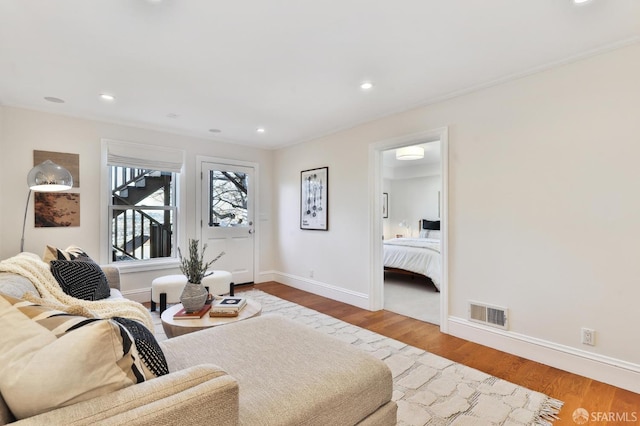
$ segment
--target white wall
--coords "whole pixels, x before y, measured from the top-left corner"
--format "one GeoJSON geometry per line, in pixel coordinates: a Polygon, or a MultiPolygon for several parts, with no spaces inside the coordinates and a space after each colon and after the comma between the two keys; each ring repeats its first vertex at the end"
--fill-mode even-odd
{"type": "Polygon", "coordinates": [[[393,238],[397,235],[400,234],[406,237],[418,237],[420,231],[419,224],[420,219],[438,220],[438,192],[441,187],[441,178],[437,176],[403,179],[394,179],[389,181],[389,218],[383,220],[387,222],[388,234],[385,233],[385,239],[393,238]],[[407,222],[408,227],[401,227],[400,222],[407,222]]]}
{"type": "MultiPolygon", "coordinates": [[[[394,179],[407,179],[416,177],[433,176],[440,176],[441,172],[439,163],[423,164],[411,166],[401,167],[392,168],[387,175],[387,171],[390,169],[385,169],[383,176],[394,179]]],[[[432,142],[435,143],[440,143],[438,142],[432,142]]]]}
{"type": "Polygon", "coordinates": [[[277,213],[277,252],[275,278],[280,282],[346,301],[359,306],[365,306],[368,292],[368,270],[363,270],[362,265],[367,264],[369,247],[367,200],[369,196],[366,185],[361,184],[367,180],[367,168],[362,166],[362,152],[344,139],[339,138],[329,144],[306,144],[296,146],[276,152],[274,163],[274,181],[277,186],[274,194],[277,213]],[[328,206],[329,212],[328,231],[300,230],[300,171],[325,166],[329,166],[328,206]]]}
{"type": "MultiPolygon", "coordinates": [[[[11,160],[5,153],[4,144],[4,134],[3,130],[4,126],[4,108],[0,105],[0,170],[6,170],[11,160]]],[[[5,187],[10,183],[5,179],[0,179],[0,226],[5,223],[4,216],[4,212],[7,208],[8,203],[4,203],[7,198],[5,196],[5,187]]],[[[4,253],[4,248],[6,241],[3,236],[0,240],[0,253],[4,253]]],[[[16,207],[10,207],[13,209],[18,209],[17,204],[16,207]]],[[[0,236],[2,236],[1,232],[0,236]]]]}
{"type": "MultiPolygon", "coordinates": [[[[46,244],[65,248],[71,244],[79,245],[95,258],[99,257],[100,249],[100,206],[99,191],[100,181],[101,139],[105,138],[153,145],[177,147],[186,150],[186,212],[182,212],[187,222],[186,235],[182,234],[180,244],[184,244],[187,238],[197,238],[198,234],[195,226],[196,166],[196,155],[200,155],[256,162],[260,168],[259,184],[260,188],[259,210],[256,217],[260,217],[259,240],[259,263],[261,271],[273,269],[272,206],[272,162],[273,152],[173,134],[10,107],[0,107],[0,145],[1,149],[0,188],[0,210],[2,215],[0,223],[0,258],[10,257],[19,251],[20,236],[25,202],[28,190],[26,182],[27,173],[33,166],[33,150],[42,150],[75,153],[80,154],[80,167],[81,185],[70,192],[80,192],[81,225],[77,227],[61,228],[33,228],[33,202],[30,203],[25,239],[25,250],[41,255],[46,244]]],[[[179,271],[175,269],[140,273],[127,273],[122,276],[124,293],[133,296],[140,292],[142,300],[149,300],[148,291],[152,279],[157,276],[179,271]]]]}
{"type": "MultiPolygon", "coordinates": [[[[279,224],[277,234],[280,255],[275,266],[290,284],[365,305],[369,294],[370,265],[368,223],[368,144],[445,126],[449,127],[449,320],[466,326],[468,300],[477,300],[510,308],[510,330],[502,342],[525,341],[532,346],[526,355],[534,359],[547,356],[549,363],[571,370],[574,359],[594,359],[597,367],[584,373],[607,381],[608,365],[620,366],[621,376],[640,373],[640,335],[628,325],[640,323],[639,244],[640,231],[640,167],[636,166],[640,155],[640,96],[640,45],[637,44],[460,97],[379,120],[311,142],[281,150],[275,158],[279,224]],[[299,170],[330,165],[330,232],[311,232],[298,230],[299,170]],[[579,344],[581,326],[597,330],[597,343],[595,348],[579,344]],[[574,358],[563,364],[547,354],[570,353],[574,358]],[[309,268],[316,269],[316,282],[306,279],[309,268]],[[548,355],[535,353],[538,348],[548,355]]],[[[475,333],[466,327],[467,338],[489,342],[486,331],[475,333]]],[[[500,349],[510,350],[507,342],[500,349]]]]}

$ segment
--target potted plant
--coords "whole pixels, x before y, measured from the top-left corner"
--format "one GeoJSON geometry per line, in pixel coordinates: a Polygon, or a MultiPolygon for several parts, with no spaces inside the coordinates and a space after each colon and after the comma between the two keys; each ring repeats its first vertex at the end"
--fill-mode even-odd
{"type": "Polygon", "coordinates": [[[222,256],[226,253],[222,252],[210,262],[204,262],[204,253],[207,247],[205,243],[200,254],[198,248],[199,240],[189,239],[189,253],[188,257],[183,257],[179,247],[178,252],[180,260],[180,270],[187,277],[187,282],[180,298],[182,304],[187,312],[198,312],[204,305],[208,296],[208,292],[202,284],[203,278],[214,273],[212,272],[206,272],[208,268],[222,256]]]}

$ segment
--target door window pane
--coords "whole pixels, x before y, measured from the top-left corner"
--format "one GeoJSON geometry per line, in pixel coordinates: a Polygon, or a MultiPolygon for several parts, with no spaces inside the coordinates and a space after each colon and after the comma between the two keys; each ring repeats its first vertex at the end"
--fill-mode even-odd
{"type": "Polygon", "coordinates": [[[245,173],[230,171],[210,170],[209,175],[209,186],[210,190],[209,203],[209,226],[223,227],[238,226],[249,226],[248,221],[248,200],[247,196],[249,183],[248,175],[245,173]]]}

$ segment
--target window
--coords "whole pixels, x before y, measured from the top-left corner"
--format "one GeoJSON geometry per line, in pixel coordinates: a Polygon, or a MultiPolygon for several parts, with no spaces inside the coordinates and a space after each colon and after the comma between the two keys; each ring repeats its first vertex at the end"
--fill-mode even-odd
{"type": "Polygon", "coordinates": [[[174,257],[174,225],[177,214],[174,173],[117,166],[110,166],[111,194],[110,215],[111,231],[111,262],[138,260],[147,260],[153,258],[174,257]]]}
{"type": "Polygon", "coordinates": [[[209,170],[210,189],[209,200],[210,204],[209,209],[209,226],[223,227],[232,226],[247,226],[248,208],[247,203],[248,175],[245,173],[233,171],[209,170]]]}
{"type": "Polygon", "coordinates": [[[182,167],[183,151],[111,141],[107,141],[108,188],[109,192],[108,213],[108,249],[110,262],[133,262],[176,257],[178,203],[179,196],[177,183],[182,167]]]}

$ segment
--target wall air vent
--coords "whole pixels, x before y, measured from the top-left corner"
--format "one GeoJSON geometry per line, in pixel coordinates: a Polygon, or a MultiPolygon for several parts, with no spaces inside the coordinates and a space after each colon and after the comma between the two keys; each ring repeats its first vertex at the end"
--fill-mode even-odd
{"type": "Polygon", "coordinates": [[[508,309],[506,308],[489,305],[483,303],[470,301],[469,304],[469,320],[487,325],[504,329],[508,329],[508,309]]]}

